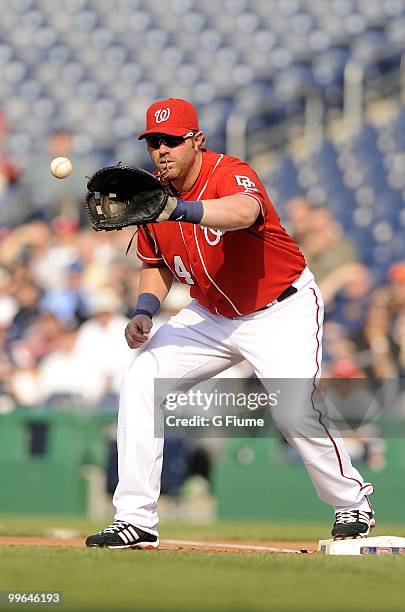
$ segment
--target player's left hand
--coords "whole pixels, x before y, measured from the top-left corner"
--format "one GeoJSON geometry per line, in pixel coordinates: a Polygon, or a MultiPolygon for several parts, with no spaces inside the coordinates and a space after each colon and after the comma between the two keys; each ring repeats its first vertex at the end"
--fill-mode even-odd
{"type": "Polygon", "coordinates": [[[128,346],[132,349],[138,348],[141,345],[148,340],[148,336],[152,328],[153,324],[152,320],[149,316],[142,314],[138,314],[132,319],[128,323],[125,330],[125,336],[128,346]]]}

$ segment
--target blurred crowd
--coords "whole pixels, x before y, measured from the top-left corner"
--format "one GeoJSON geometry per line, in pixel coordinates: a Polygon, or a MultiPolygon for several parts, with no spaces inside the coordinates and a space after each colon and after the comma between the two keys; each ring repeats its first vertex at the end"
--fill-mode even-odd
{"type": "MultiPolygon", "coordinates": [[[[50,221],[34,220],[3,232],[0,243],[0,341],[2,346],[0,368],[0,381],[4,407],[11,398],[18,404],[33,406],[39,404],[82,406],[110,409],[115,406],[122,374],[134,353],[127,347],[124,336],[124,329],[137,301],[140,262],[132,252],[125,258],[125,251],[132,232],[95,233],[88,228],[81,228],[73,218],[57,216],[50,221]]],[[[155,329],[188,300],[187,289],[178,284],[156,320],[155,329]]]]}
{"type": "Polygon", "coordinates": [[[309,267],[315,275],[323,295],[325,307],[324,344],[324,358],[323,367],[324,375],[331,377],[354,377],[365,376],[377,385],[380,379],[399,379],[405,375],[405,260],[394,262],[388,267],[384,284],[377,284],[367,267],[361,262],[355,245],[348,236],[343,233],[341,227],[327,207],[314,205],[302,198],[293,198],[287,205],[290,232],[295,236],[303,251],[309,267]]]}
{"type": "Polygon", "coordinates": [[[126,321],[126,316],[137,275],[136,267],[127,279],[116,253],[117,248],[113,243],[117,236],[102,238],[96,241],[88,230],[81,231],[73,219],[56,217],[50,224],[41,220],[34,220],[4,233],[0,245],[0,327],[2,352],[0,376],[3,394],[13,398],[18,404],[35,405],[69,396],[89,404],[100,402],[106,395],[118,392],[120,372],[128,356],[125,344],[121,340],[126,321]]]}

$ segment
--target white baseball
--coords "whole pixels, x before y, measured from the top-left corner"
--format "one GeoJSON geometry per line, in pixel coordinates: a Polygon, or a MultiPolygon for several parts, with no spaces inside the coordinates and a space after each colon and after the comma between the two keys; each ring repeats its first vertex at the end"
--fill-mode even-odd
{"type": "Polygon", "coordinates": [[[50,169],[53,176],[60,179],[64,179],[70,175],[72,171],[72,163],[68,158],[64,157],[56,157],[51,161],[50,165],[50,169]]]}

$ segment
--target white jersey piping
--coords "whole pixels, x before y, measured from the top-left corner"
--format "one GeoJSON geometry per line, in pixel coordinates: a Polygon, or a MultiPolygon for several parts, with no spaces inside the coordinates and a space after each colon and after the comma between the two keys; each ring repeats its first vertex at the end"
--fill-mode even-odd
{"type": "MultiPolygon", "coordinates": [[[[230,304],[237,314],[241,316],[241,314],[231,300],[221,289],[214,281],[209,275],[202,256],[198,241],[196,230],[197,226],[194,224],[194,235],[199,256],[206,275],[210,281],[214,286],[228,302],[230,304]]],[[[207,186],[209,181],[211,178],[213,173],[225,155],[221,154],[211,173],[206,182],[199,195],[197,199],[200,200],[207,186]]]]}
{"type": "Polygon", "coordinates": [[[216,163],[204,186],[203,187],[198,197],[197,196],[197,200],[200,200],[204,192],[213,173],[219,164],[222,160],[224,156],[225,155],[221,154],[216,163]]]}
{"type": "Polygon", "coordinates": [[[175,272],[176,271],[172,269],[165,258],[163,257],[162,257],[164,262],[169,269],[178,281],[181,282],[181,280],[177,275],[175,272]]]}
{"type": "Polygon", "coordinates": [[[160,257],[153,258],[149,258],[140,253],[138,249],[137,250],[136,252],[139,258],[144,260],[151,261],[162,261],[163,259],[162,257],[158,258],[160,257]]]}

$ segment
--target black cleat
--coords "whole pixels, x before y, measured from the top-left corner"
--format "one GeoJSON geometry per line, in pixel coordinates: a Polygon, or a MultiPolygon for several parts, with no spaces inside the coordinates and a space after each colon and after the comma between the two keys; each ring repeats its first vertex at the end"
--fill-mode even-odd
{"type": "Polygon", "coordinates": [[[98,548],[103,547],[118,549],[134,548],[145,549],[156,549],[159,545],[159,540],[157,536],[144,531],[124,521],[115,520],[112,524],[96,534],[89,536],[86,540],[86,546],[98,548]]]}
{"type": "Polygon", "coordinates": [[[357,510],[342,510],[340,511],[336,511],[336,519],[332,531],[332,535],[335,540],[363,537],[367,537],[371,529],[375,526],[375,522],[372,512],[357,510]]]}

